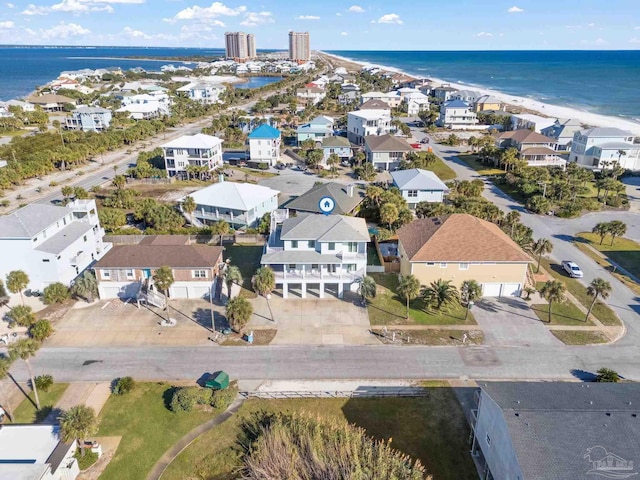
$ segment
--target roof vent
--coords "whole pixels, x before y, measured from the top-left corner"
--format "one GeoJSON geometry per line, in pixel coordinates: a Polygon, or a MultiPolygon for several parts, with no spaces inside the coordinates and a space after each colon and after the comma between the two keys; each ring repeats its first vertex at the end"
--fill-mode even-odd
{"type": "Polygon", "coordinates": [[[520,415],[520,414],[516,412],[514,415],[517,417],[521,416],[520,415]]]}
{"type": "Polygon", "coordinates": [[[634,418],[638,417],[637,416],[637,414],[633,413],[630,415],[634,418]]]}
{"type": "Polygon", "coordinates": [[[610,417],[611,415],[611,413],[610,412],[606,412],[605,415],[610,417]]]}

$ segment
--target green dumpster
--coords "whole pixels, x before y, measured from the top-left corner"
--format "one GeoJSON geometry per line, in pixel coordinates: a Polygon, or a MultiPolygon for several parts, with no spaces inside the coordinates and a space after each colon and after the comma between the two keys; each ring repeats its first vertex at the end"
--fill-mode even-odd
{"type": "Polygon", "coordinates": [[[216,390],[220,390],[225,389],[229,386],[229,377],[227,373],[223,371],[220,371],[209,376],[205,384],[205,388],[211,388],[216,390]]]}

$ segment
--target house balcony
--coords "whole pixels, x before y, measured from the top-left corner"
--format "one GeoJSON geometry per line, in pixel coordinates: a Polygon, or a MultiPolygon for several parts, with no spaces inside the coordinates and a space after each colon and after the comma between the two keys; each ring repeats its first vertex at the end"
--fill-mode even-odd
{"type": "Polygon", "coordinates": [[[225,214],[220,214],[220,213],[197,210],[193,213],[195,217],[200,220],[219,221],[223,220],[228,223],[231,223],[237,225],[248,225],[248,222],[246,214],[235,215],[225,214]]]}
{"type": "Polygon", "coordinates": [[[365,276],[365,269],[361,269],[353,272],[332,272],[322,269],[287,269],[283,271],[275,271],[274,274],[276,283],[346,283],[351,283],[365,276]]]}
{"type": "Polygon", "coordinates": [[[567,161],[563,158],[557,155],[523,155],[522,159],[526,161],[528,166],[556,166],[560,167],[565,168],[567,161]]]}

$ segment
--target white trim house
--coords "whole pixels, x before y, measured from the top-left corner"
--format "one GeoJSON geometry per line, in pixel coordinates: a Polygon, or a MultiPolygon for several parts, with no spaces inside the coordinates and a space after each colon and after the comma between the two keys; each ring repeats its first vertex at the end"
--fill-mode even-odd
{"type": "Polygon", "coordinates": [[[588,168],[609,168],[613,162],[619,162],[621,167],[631,170],[640,170],[640,146],[634,143],[634,137],[631,132],[615,128],[591,128],[575,132],[568,161],[576,162],[588,168]]]}
{"type": "Polygon", "coordinates": [[[462,127],[474,125],[478,123],[477,115],[469,104],[461,100],[450,100],[449,102],[442,104],[440,111],[440,115],[437,121],[437,125],[441,127],[462,127]]]}
{"type": "Polygon", "coordinates": [[[403,197],[407,202],[409,208],[414,209],[417,204],[421,202],[436,202],[440,203],[444,201],[444,197],[449,191],[448,187],[431,171],[420,169],[409,169],[407,170],[400,170],[391,172],[393,183],[400,191],[403,197]]]}
{"type": "Polygon", "coordinates": [[[253,162],[264,162],[273,167],[279,160],[280,156],[281,136],[281,132],[277,129],[267,124],[262,124],[253,130],[248,136],[250,151],[250,160],[253,162]]]}
{"type": "Polygon", "coordinates": [[[272,225],[270,237],[261,260],[261,265],[271,267],[275,273],[277,288],[281,289],[283,298],[288,298],[290,290],[299,290],[301,298],[306,298],[309,291],[314,290],[319,298],[324,298],[326,289],[341,298],[345,289],[352,291],[357,290],[359,281],[366,275],[367,244],[370,239],[365,220],[361,218],[338,215],[311,215],[288,218],[287,210],[278,210],[272,216],[272,225]]]}
{"type": "Polygon", "coordinates": [[[388,134],[391,129],[391,119],[390,110],[379,110],[372,109],[368,110],[363,110],[348,112],[347,117],[347,136],[350,142],[357,145],[363,145],[365,137],[371,135],[381,135],[388,134]]]}
{"type": "Polygon", "coordinates": [[[168,177],[179,176],[185,176],[187,167],[190,166],[204,166],[210,171],[223,165],[222,152],[222,140],[218,137],[202,134],[198,134],[191,136],[187,135],[160,146],[163,150],[165,163],[165,167],[168,177]]]}

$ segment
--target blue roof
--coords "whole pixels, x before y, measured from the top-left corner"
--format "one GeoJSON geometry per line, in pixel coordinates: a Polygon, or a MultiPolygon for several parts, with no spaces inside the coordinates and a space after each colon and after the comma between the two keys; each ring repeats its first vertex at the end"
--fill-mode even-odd
{"type": "Polygon", "coordinates": [[[461,100],[453,100],[444,104],[445,108],[470,108],[468,103],[465,102],[461,100]]]}
{"type": "Polygon", "coordinates": [[[280,137],[280,131],[277,129],[267,124],[263,124],[251,132],[248,137],[250,139],[276,139],[280,137]]]}

